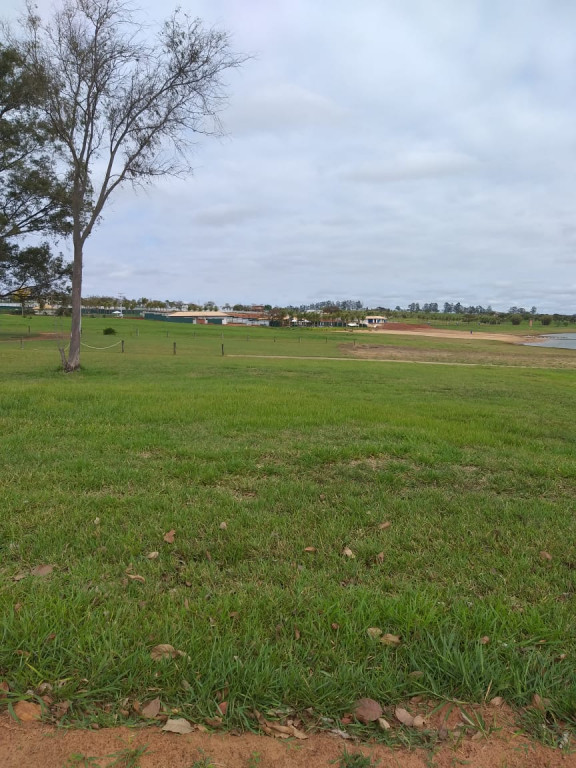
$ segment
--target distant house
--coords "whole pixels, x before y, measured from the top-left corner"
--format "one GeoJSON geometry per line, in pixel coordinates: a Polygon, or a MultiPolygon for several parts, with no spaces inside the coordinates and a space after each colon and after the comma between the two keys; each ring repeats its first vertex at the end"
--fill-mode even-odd
{"type": "Polygon", "coordinates": [[[203,310],[198,311],[178,311],[169,313],[165,315],[164,319],[169,322],[186,323],[199,324],[203,325],[208,324],[223,325],[227,324],[229,313],[221,311],[203,310]]]}
{"type": "Polygon", "coordinates": [[[21,311],[22,307],[20,303],[5,301],[7,302],[0,302],[0,312],[7,313],[17,311],[21,311]]]}
{"type": "Polygon", "coordinates": [[[231,311],[227,312],[221,311],[199,310],[201,311],[179,311],[166,314],[163,319],[169,322],[188,323],[203,325],[241,325],[245,326],[256,325],[269,325],[269,319],[266,314],[259,312],[239,312],[231,311]]]}
{"type": "Polygon", "coordinates": [[[263,311],[230,311],[227,313],[229,317],[227,321],[227,325],[269,326],[270,322],[269,316],[263,311]]]}
{"type": "Polygon", "coordinates": [[[367,315],[362,322],[363,325],[371,326],[375,326],[383,324],[387,322],[387,317],[382,316],[378,315],[367,315]]]}

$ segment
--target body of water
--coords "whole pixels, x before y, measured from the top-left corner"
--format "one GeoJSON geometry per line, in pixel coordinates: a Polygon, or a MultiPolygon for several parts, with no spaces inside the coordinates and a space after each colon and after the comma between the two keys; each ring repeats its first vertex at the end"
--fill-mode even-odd
{"type": "Polygon", "coordinates": [[[531,346],[547,347],[568,349],[572,349],[576,350],[576,333],[567,333],[563,334],[554,334],[543,337],[543,341],[528,344],[531,346]]]}

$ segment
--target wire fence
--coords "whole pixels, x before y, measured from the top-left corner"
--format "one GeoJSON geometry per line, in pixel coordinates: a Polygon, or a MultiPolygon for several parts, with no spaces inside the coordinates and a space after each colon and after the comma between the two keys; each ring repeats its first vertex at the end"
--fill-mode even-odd
{"type": "MultiPolygon", "coordinates": [[[[353,332],[326,333],[323,329],[225,328],[196,328],[174,324],[171,328],[123,323],[115,332],[123,334],[121,338],[109,344],[102,344],[97,337],[111,332],[110,328],[92,327],[87,323],[83,324],[81,344],[86,353],[126,354],[130,356],[188,356],[197,353],[210,356],[230,357],[244,354],[275,357],[284,356],[340,356],[341,352],[331,348],[345,341],[353,342],[353,332]]],[[[69,347],[70,335],[69,319],[54,317],[50,332],[44,323],[36,329],[34,322],[12,329],[11,338],[0,339],[3,348],[16,346],[34,353],[43,352],[56,348],[60,354],[65,353],[69,347]]]]}

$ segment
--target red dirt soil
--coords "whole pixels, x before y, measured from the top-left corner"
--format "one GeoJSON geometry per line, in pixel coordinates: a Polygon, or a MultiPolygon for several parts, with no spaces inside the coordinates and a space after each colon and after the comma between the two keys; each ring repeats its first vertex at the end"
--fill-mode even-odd
{"type": "MultiPolygon", "coordinates": [[[[192,768],[194,762],[206,757],[218,768],[248,768],[252,765],[261,768],[335,768],[343,752],[360,752],[368,756],[382,768],[393,766],[397,768],[453,768],[460,765],[480,768],[576,768],[576,755],[569,750],[549,749],[533,742],[510,725],[504,725],[488,737],[455,739],[451,735],[438,751],[392,749],[374,744],[357,744],[325,733],[313,735],[305,741],[280,741],[270,737],[247,733],[240,735],[196,732],[188,735],[162,733],[157,726],[131,730],[125,727],[97,730],[70,730],[40,723],[18,724],[6,714],[0,717],[0,767],[5,768],[62,768],[87,765],[107,768],[122,750],[146,746],[147,750],[137,761],[138,768],[192,768]],[[73,762],[74,755],[97,758],[91,762],[73,762]]],[[[123,762],[114,764],[122,768],[123,762]]]]}
{"type": "Polygon", "coordinates": [[[381,325],[368,326],[373,330],[398,330],[396,331],[404,330],[409,331],[426,330],[430,330],[431,326],[428,324],[412,324],[396,322],[387,322],[381,325]]]}

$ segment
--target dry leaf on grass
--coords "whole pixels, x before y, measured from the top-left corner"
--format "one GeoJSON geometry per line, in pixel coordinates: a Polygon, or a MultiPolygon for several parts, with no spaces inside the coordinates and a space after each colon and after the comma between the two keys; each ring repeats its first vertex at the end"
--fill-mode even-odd
{"type": "Polygon", "coordinates": [[[343,555],[350,558],[354,558],[356,557],[355,555],[349,547],[345,547],[343,550],[343,555]]]}
{"type": "Polygon", "coordinates": [[[52,708],[52,714],[58,719],[64,717],[67,713],[71,705],[71,701],[65,700],[64,701],[60,701],[55,704],[52,708]]]}
{"type": "Polygon", "coordinates": [[[141,716],[148,719],[152,719],[156,717],[159,713],[161,708],[161,702],[160,698],[155,698],[143,707],[142,707],[140,712],[141,716]]]}
{"type": "Polygon", "coordinates": [[[175,535],[176,531],[173,529],[168,532],[164,534],[163,538],[164,542],[171,544],[174,543],[175,535]]]}
{"type": "Polygon", "coordinates": [[[173,719],[168,719],[164,726],[160,729],[165,732],[169,732],[181,734],[188,734],[193,732],[193,727],[186,719],[182,718],[177,718],[173,719]]]}
{"type": "Polygon", "coordinates": [[[306,547],[305,547],[303,551],[309,553],[316,553],[317,551],[316,547],[310,546],[306,547]]]}
{"type": "Polygon", "coordinates": [[[227,701],[223,701],[218,704],[218,708],[222,716],[226,716],[228,709],[228,703],[227,701]]]}
{"type": "Polygon", "coordinates": [[[398,646],[401,642],[401,637],[393,634],[387,633],[380,638],[380,642],[384,645],[393,647],[398,646]]]}
{"type": "Polygon", "coordinates": [[[145,578],[143,576],[135,574],[128,574],[128,578],[133,581],[135,581],[143,583],[145,582],[145,578]]]}
{"type": "Polygon", "coordinates": [[[51,574],[54,569],[54,565],[39,565],[31,570],[31,575],[35,576],[39,576],[43,577],[51,574]]]}
{"type": "Polygon", "coordinates": [[[220,523],[219,528],[222,530],[227,530],[227,523],[224,521],[220,523]]]}
{"type": "Polygon", "coordinates": [[[227,698],[229,694],[229,687],[226,685],[227,686],[220,690],[215,693],[216,700],[219,702],[225,701],[227,698]]]}
{"type": "Polygon", "coordinates": [[[350,713],[345,713],[340,719],[340,723],[343,725],[348,725],[353,722],[354,716],[350,713]]]}
{"type": "Polygon", "coordinates": [[[480,644],[485,645],[489,644],[490,642],[490,637],[488,636],[483,636],[480,640],[480,644]]]}
{"type": "Polygon", "coordinates": [[[495,707],[495,708],[500,707],[503,705],[504,701],[503,697],[499,696],[497,696],[493,698],[489,701],[490,706],[495,707]]]}
{"type": "Polygon", "coordinates": [[[22,580],[28,576],[30,574],[27,572],[19,572],[11,579],[15,582],[21,581],[22,580]]]}
{"type": "Polygon", "coordinates": [[[332,623],[331,624],[331,629],[336,631],[340,629],[340,625],[338,623],[334,622],[332,623]]]}
{"type": "Polygon", "coordinates": [[[329,733],[337,736],[345,740],[355,740],[358,738],[354,735],[352,735],[342,729],[334,728],[335,729],[330,729],[329,733]]]}
{"type": "Polygon", "coordinates": [[[385,556],[384,551],[380,552],[376,555],[376,561],[381,564],[382,563],[384,562],[385,556]]]}
{"type": "Polygon", "coordinates": [[[546,551],[540,551],[540,558],[547,561],[551,561],[552,559],[552,555],[546,551]]]}
{"type": "Polygon", "coordinates": [[[387,521],[386,521],[379,524],[378,527],[381,530],[385,530],[391,527],[391,522],[387,521]]]}
{"type": "Polygon", "coordinates": [[[13,710],[16,717],[22,722],[30,722],[40,720],[42,715],[41,705],[26,701],[19,701],[14,705],[13,710]]]}
{"type": "Polygon", "coordinates": [[[213,718],[207,718],[205,721],[208,726],[212,728],[219,728],[222,726],[223,722],[222,717],[215,717],[213,718]]]}
{"type": "Polygon", "coordinates": [[[415,718],[406,710],[397,706],[394,713],[397,720],[402,724],[409,727],[413,727],[415,718]]]}
{"type": "Polygon", "coordinates": [[[373,639],[379,638],[383,634],[381,629],[377,627],[368,627],[367,632],[368,636],[373,639]]]}
{"type": "Polygon", "coordinates": [[[284,739],[292,737],[302,740],[308,739],[308,735],[299,730],[293,725],[285,725],[272,721],[268,721],[256,710],[254,710],[254,714],[263,731],[268,735],[278,738],[284,739]]]}
{"type": "Polygon", "coordinates": [[[157,559],[159,556],[159,552],[157,551],[153,551],[146,555],[147,559],[154,560],[152,559],[157,559]]]}
{"type": "Polygon", "coordinates": [[[0,698],[5,698],[5,694],[9,692],[10,690],[9,684],[5,681],[1,681],[0,684],[0,698]]]}
{"type": "Polygon", "coordinates": [[[385,731],[390,730],[391,728],[391,724],[385,719],[380,717],[379,719],[378,717],[378,724],[381,729],[385,731]]]}
{"type": "Polygon", "coordinates": [[[383,715],[383,710],[380,704],[372,698],[364,698],[357,701],[355,706],[354,713],[356,719],[365,724],[378,720],[383,715]]]}
{"type": "Polygon", "coordinates": [[[420,715],[418,715],[414,717],[413,721],[412,726],[416,728],[422,728],[425,726],[425,722],[424,718],[420,715]]]}
{"type": "Polygon", "coordinates": [[[150,655],[152,659],[156,661],[161,660],[167,658],[177,658],[183,656],[185,656],[184,652],[176,650],[172,645],[168,644],[160,644],[151,649],[150,655]]]}
{"type": "Polygon", "coordinates": [[[532,706],[540,711],[545,712],[549,708],[551,703],[549,699],[543,698],[538,694],[534,694],[532,698],[532,706]]]}

